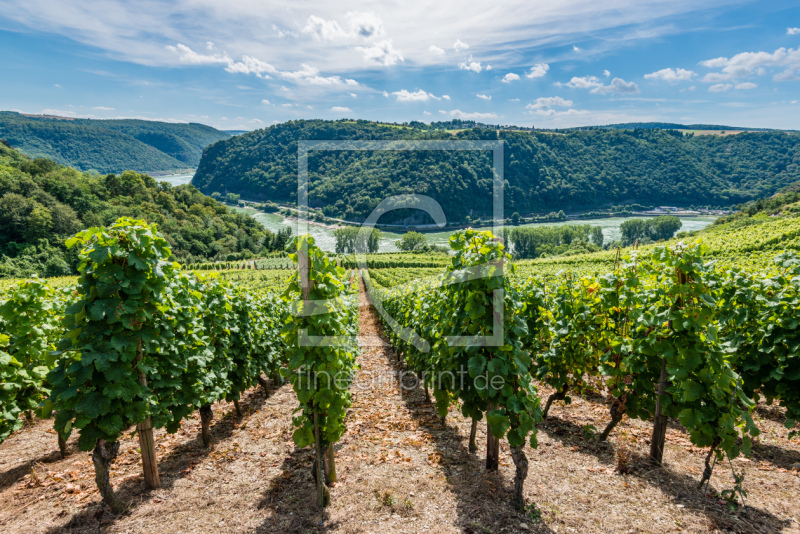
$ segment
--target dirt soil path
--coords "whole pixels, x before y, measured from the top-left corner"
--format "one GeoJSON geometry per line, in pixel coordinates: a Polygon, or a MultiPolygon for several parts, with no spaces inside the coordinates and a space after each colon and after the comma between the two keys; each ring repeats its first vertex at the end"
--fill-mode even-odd
{"type": "MultiPolygon", "coordinates": [[[[800,473],[791,467],[800,460],[800,442],[787,440],[779,412],[761,411],[758,422],[764,434],[751,459],[733,461],[734,468],[745,473],[749,514],[729,510],[723,501],[696,488],[705,451],[692,447],[681,428],[669,427],[664,469],[651,468],[644,457],[648,449],[650,423],[624,420],[611,439],[618,445],[624,440],[631,453],[629,475],[616,473],[614,445],[593,442],[592,433],[606,423],[609,414],[603,398],[589,391],[551,409],[551,418],[540,426],[538,450],[524,448],[531,463],[524,496],[535,505],[526,516],[518,514],[510,506],[514,469],[506,442],[501,442],[501,466],[497,473],[484,472],[485,422],[478,426],[478,453],[467,452],[470,423],[453,408],[444,426],[420,389],[401,392],[397,382],[399,366],[394,349],[387,345],[375,310],[368,304],[362,288],[360,299],[360,368],[352,385],[353,403],[346,420],[347,432],[336,446],[337,484],[331,490],[332,503],[323,516],[317,508],[311,474],[312,450],[297,448],[292,441],[291,416],[298,403],[290,385],[273,385],[268,394],[258,387],[247,392],[241,403],[245,415],[236,418],[230,403],[214,405],[213,447],[205,450],[199,440],[199,420],[195,414],[175,436],[156,432],[162,488],[150,492],[144,488],[135,435],[125,434],[112,474],[112,484],[129,506],[119,517],[104,511],[102,533],[322,532],[361,533],[630,532],[799,532],[800,473]]],[[[0,533],[97,533],[101,502],[94,484],[90,453],[78,452],[74,436],[69,443],[69,457],[60,459],[51,421],[38,421],[0,443],[0,533]]],[[[730,489],[730,471],[717,467],[711,488],[730,489]]]]}

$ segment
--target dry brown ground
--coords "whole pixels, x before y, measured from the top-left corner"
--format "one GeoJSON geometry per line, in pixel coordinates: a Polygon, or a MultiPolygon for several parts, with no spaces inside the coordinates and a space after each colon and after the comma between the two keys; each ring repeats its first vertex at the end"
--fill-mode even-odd
{"type": "MultiPolygon", "coordinates": [[[[778,414],[762,411],[758,423],[764,433],[751,458],[733,461],[734,468],[745,473],[748,513],[730,511],[717,497],[696,489],[705,451],[692,447],[682,429],[670,426],[664,468],[653,468],[645,461],[651,424],[624,420],[612,441],[623,431],[629,436],[633,473],[623,476],[616,473],[614,446],[591,441],[592,426],[602,428],[608,417],[602,398],[589,393],[575,397],[572,405],[555,404],[550,419],[540,427],[538,450],[525,449],[531,463],[525,493],[538,512],[520,516],[509,505],[514,470],[506,443],[502,443],[500,472],[484,472],[485,424],[479,426],[477,455],[467,452],[469,421],[453,410],[444,427],[419,389],[400,395],[392,374],[397,370],[394,350],[384,346],[365,346],[359,360],[362,367],[353,386],[354,401],[347,420],[348,430],[336,448],[339,481],[331,491],[332,504],[323,518],[314,503],[310,450],[296,449],[291,438],[291,414],[297,399],[288,385],[277,388],[268,396],[260,389],[250,390],[241,403],[246,415],[237,419],[230,404],[215,405],[214,447],[205,450],[198,439],[199,419],[192,419],[174,436],[156,432],[162,488],[146,492],[140,473],[136,437],[125,435],[111,481],[130,507],[118,517],[104,512],[102,531],[112,533],[219,532],[466,533],[499,532],[800,532],[800,472],[790,469],[800,458],[800,442],[788,442],[778,414]]],[[[68,458],[60,459],[50,421],[40,421],[18,432],[0,446],[0,533],[97,533],[100,499],[94,484],[90,453],[78,452],[73,437],[68,458]]],[[[381,326],[361,295],[361,338],[366,341],[381,341],[381,326]]],[[[733,487],[730,467],[719,464],[712,479],[712,491],[733,487]]]]}

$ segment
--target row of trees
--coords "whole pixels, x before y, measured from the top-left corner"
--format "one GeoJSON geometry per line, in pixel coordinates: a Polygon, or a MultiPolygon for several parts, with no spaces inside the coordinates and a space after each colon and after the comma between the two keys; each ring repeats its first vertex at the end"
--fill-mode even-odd
{"type": "Polygon", "coordinates": [[[578,243],[595,245],[593,250],[598,250],[603,246],[604,240],[602,230],[599,226],[585,225],[564,225],[560,226],[505,228],[505,236],[509,244],[510,250],[517,259],[531,259],[546,256],[561,254],[569,250],[572,245],[578,243]]]}
{"type": "Polygon", "coordinates": [[[623,246],[629,246],[637,241],[642,244],[669,239],[673,237],[683,224],[677,216],[656,216],[658,217],[643,219],[634,219],[623,222],[620,226],[623,246]]]}
{"type": "Polygon", "coordinates": [[[371,228],[365,237],[358,238],[362,227],[350,226],[344,226],[334,230],[334,236],[336,241],[335,248],[335,253],[340,254],[373,253],[378,252],[382,233],[379,229],[371,228]]]}

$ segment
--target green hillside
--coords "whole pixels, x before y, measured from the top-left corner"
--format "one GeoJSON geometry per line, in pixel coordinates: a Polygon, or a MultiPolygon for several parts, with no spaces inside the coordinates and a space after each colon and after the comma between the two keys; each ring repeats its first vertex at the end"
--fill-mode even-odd
{"type": "MultiPolygon", "coordinates": [[[[675,131],[654,129],[573,131],[565,133],[501,131],[477,128],[452,132],[358,121],[313,121],[292,121],[217,142],[205,150],[193,182],[202,192],[236,193],[247,199],[295,202],[297,193],[297,140],[358,139],[499,139],[505,140],[505,213],[545,213],[558,210],[577,211],[624,204],[692,206],[729,206],[771,195],[782,187],[800,180],[800,134],[780,132],[751,132],[729,137],[709,136],[687,136],[675,131]]],[[[309,158],[310,204],[331,216],[355,220],[364,219],[385,196],[404,193],[422,193],[439,200],[449,220],[462,220],[468,215],[487,215],[491,209],[492,170],[489,152],[313,152],[309,158]]]]}
{"type": "Polygon", "coordinates": [[[231,135],[205,125],[192,123],[186,124],[129,119],[109,120],[80,119],[22,115],[15,112],[0,112],[0,137],[12,146],[31,156],[48,158],[83,171],[94,170],[103,173],[131,170],[142,172],[155,172],[196,167],[205,146],[231,135]]]}
{"type": "Polygon", "coordinates": [[[105,226],[123,216],[155,222],[171,246],[174,260],[185,263],[210,260],[231,260],[250,257],[273,248],[273,235],[252,218],[231,209],[200,192],[191,185],[171,186],[147,175],[128,170],[121,174],[100,175],[84,173],[45,159],[32,159],[0,143],[0,278],[29,276],[36,274],[47,276],[74,274],[77,261],[75,250],[66,250],[64,240],[85,227],[105,226]]]}

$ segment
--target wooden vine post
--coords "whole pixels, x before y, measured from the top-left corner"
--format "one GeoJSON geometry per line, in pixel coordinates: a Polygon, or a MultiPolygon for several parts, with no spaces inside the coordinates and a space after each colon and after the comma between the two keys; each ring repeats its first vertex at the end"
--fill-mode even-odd
{"type": "MultiPolygon", "coordinates": [[[[160,487],[160,482],[151,418],[147,417],[146,419],[137,425],[138,437],[140,446],[143,470],[146,486],[151,489],[155,489],[160,487]]],[[[139,382],[145,387],[147,387],[147,378],[138,366],[139,362],[143,359],[143,348],[141,339],[139,338],[137,348],[137,357],[136,359],[139,382]]]]}
{"type": "MultiPolygon", "coordinates": [[[[497,471],[499,468],[499,450],[500,440],[494,436],[488,424],[487,425],[487,440],[486,463],[486,471],[497,471]]],[[[491,412],[494,408],[494,407],[490,401],[487,407],[487,413],[491,412]]]]}
{"type": "MultiPolygon", "coordinates": [[[[649,456],[656,465],[662,465],[667,425],[667,416],[663,414],[662,398],[665,393],[667,385],[667,380],[666,357],[662,357],[661,362],[661,371],[658,386],[654,423],[649,456]]],[[[688,282],[685,273],[678,269],[676,273],[677,275],[677,282],[682,286],[688,282]]],[[[683,305],[683,299],[679,296],[673,305],[673,310],[680,309],[683,305]]],[[[670,320],[667,328],[672,332],[673,326],[672,321],[670,320]]]]}

